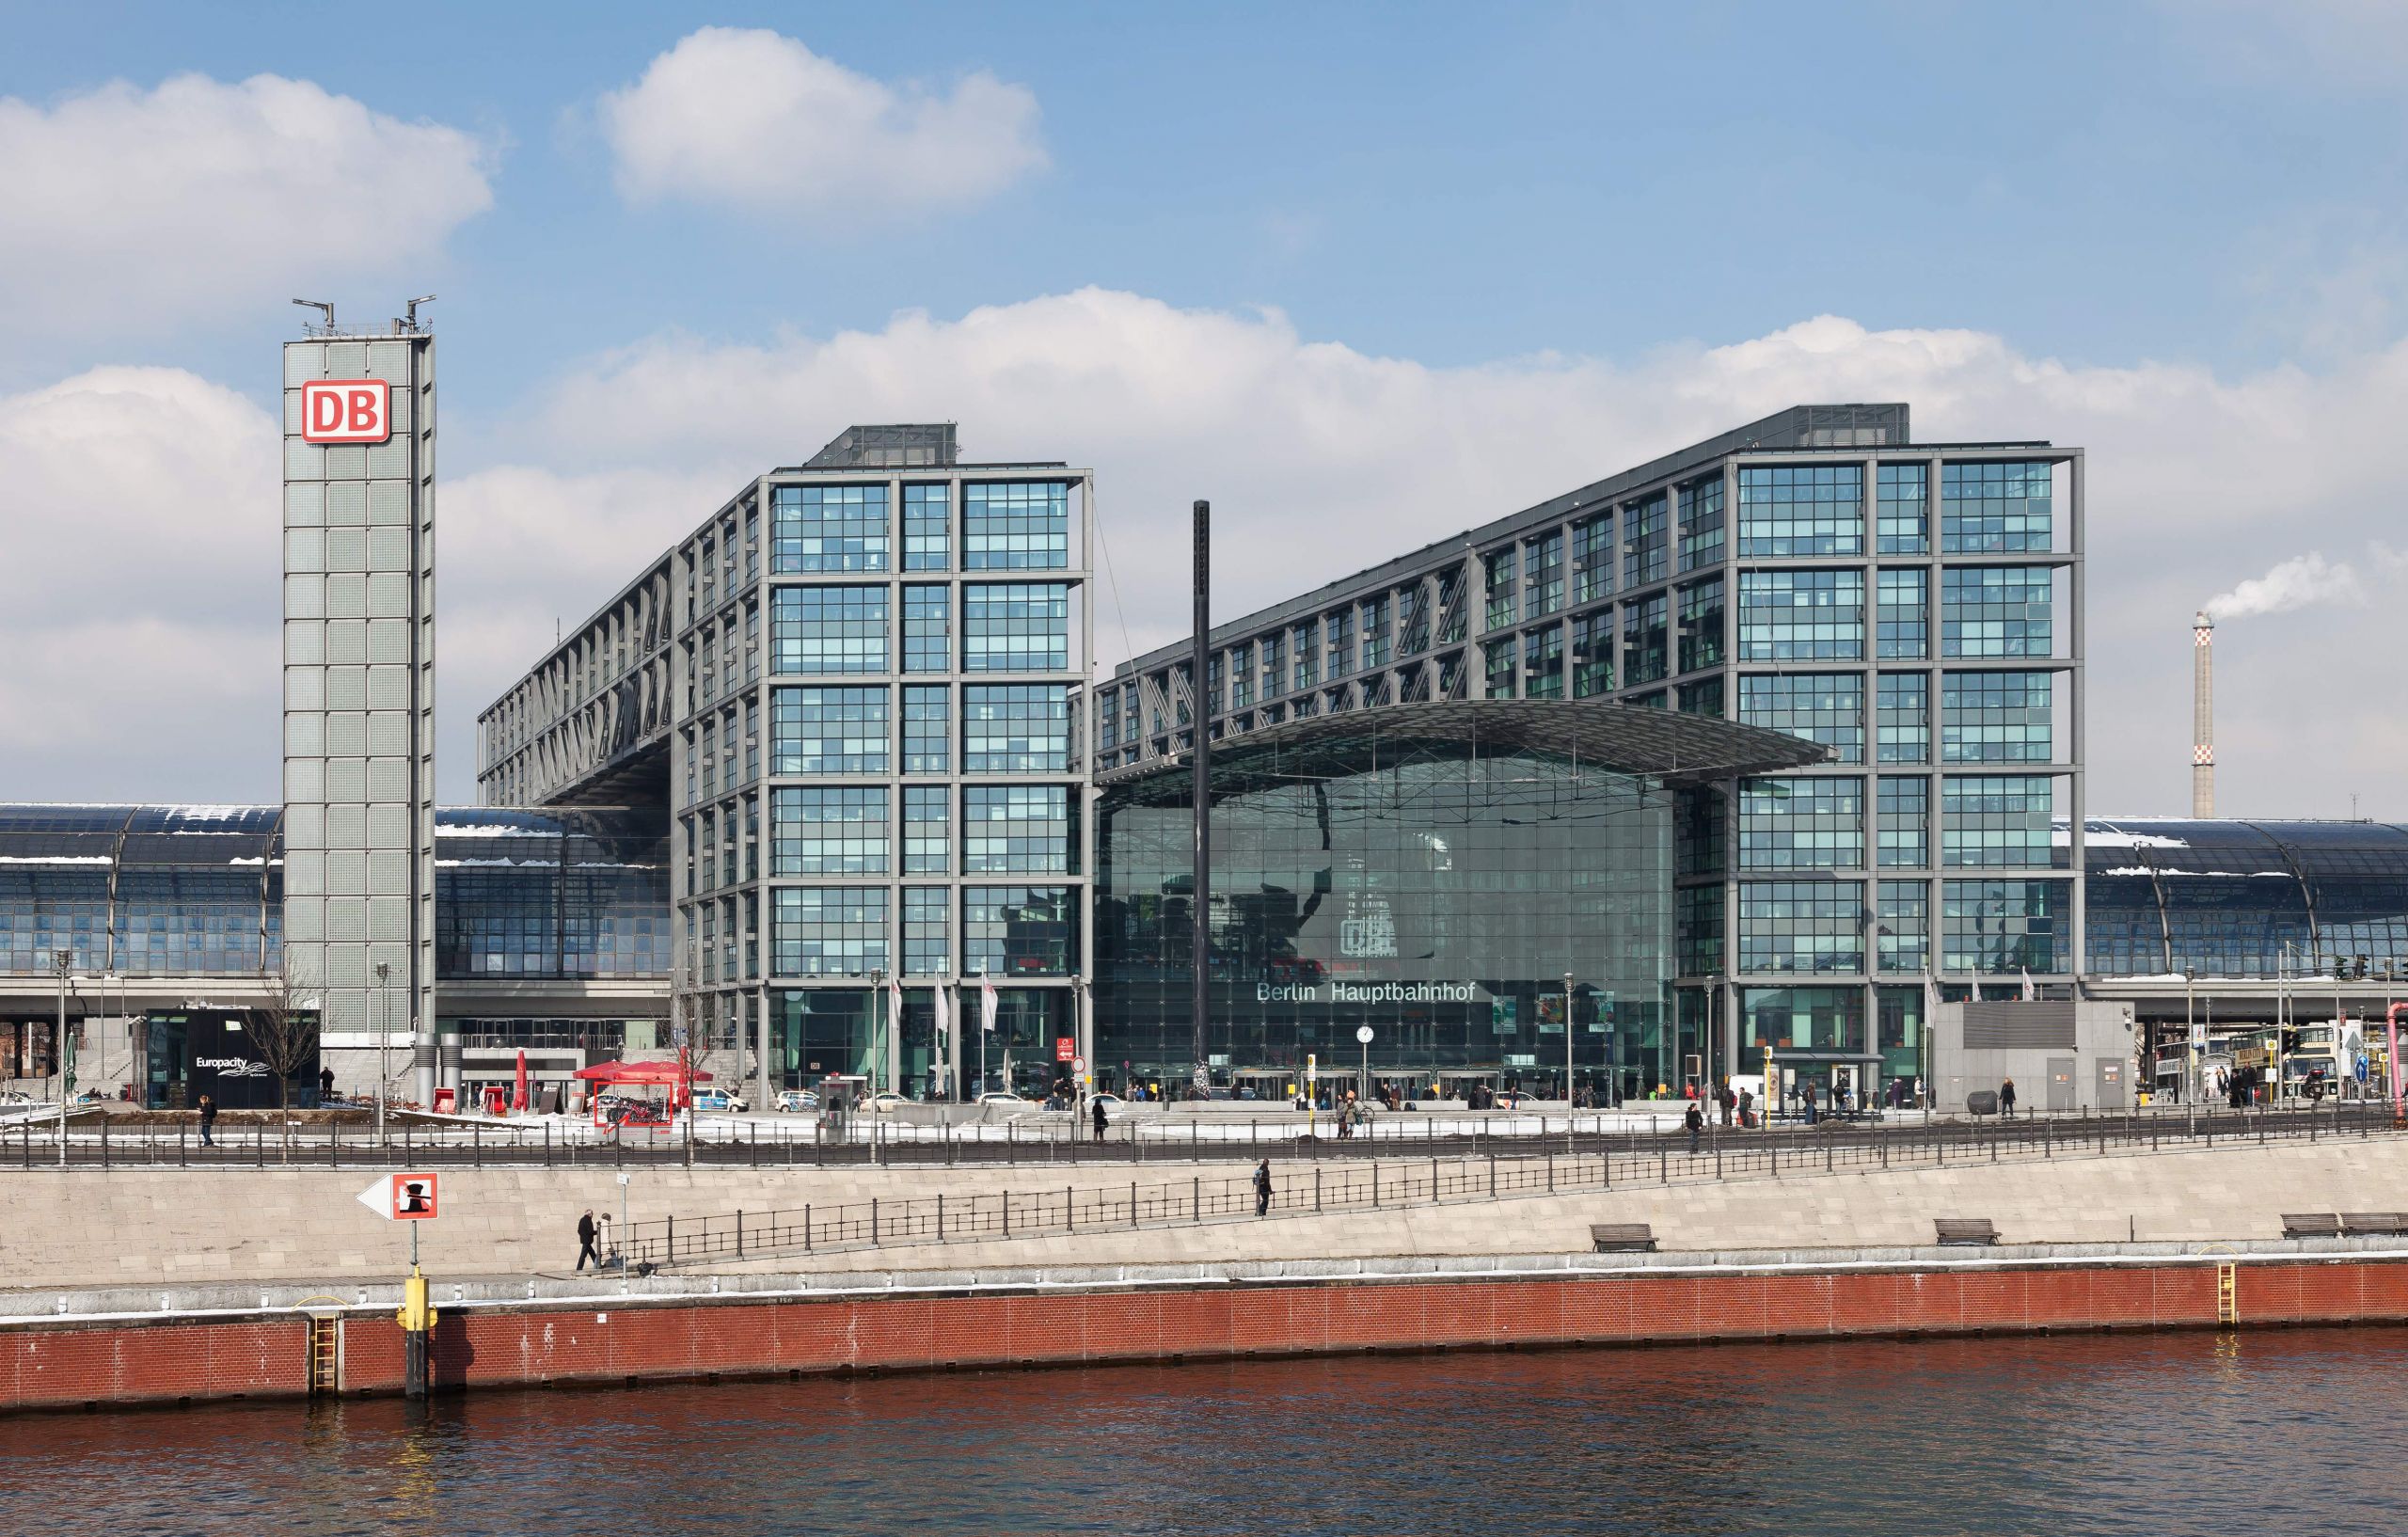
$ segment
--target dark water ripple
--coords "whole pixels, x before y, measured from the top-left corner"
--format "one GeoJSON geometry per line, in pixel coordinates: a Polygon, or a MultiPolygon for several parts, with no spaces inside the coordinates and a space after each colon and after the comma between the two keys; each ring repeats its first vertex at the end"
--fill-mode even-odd
{"type": "Polygon", "coordinates": [[[1399,1357],[487,1395],[413,1409],[392,1402],[0,1419],[0,1533],[313,1537],[404,1530],[483,1534],[1077,1533],[2003,1533],[2408,1532],[2408,1330],[2179,1335],[1399,1357]]]}

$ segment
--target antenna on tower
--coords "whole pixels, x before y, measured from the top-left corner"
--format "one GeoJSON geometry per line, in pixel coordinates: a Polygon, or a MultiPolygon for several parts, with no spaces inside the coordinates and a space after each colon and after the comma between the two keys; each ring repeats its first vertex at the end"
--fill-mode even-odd
{"type": "Polygon", "coordinates": [[[405,324],[408,330],[414,333],[419,329],[418,309],[420,305],[436,301],[437,295],[429,294],[407,300],[406,305],[406,315],[405,324]]]}

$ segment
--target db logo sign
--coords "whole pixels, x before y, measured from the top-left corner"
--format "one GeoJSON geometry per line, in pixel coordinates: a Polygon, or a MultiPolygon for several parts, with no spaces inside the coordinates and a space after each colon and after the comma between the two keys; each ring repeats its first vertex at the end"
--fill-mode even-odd
{"type": "Polygon", "coordinates": [[[383,381],[363,379],[308,382],[301,387],[301,403],[304,441],[314,444],[370,444],[387,442],[391,433],[389,411],[390,387],[383,381]]]}

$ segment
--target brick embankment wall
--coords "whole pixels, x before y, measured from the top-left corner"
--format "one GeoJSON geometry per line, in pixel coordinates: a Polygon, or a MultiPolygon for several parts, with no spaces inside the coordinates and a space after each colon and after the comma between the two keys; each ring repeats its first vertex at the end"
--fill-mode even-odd
{"type": "MultiPolygon", "coordinates": [[[[438,1323],[432,1357],[437,1390],[865,1371],[911,1371],[1313,1354],[2217,1326],[2219,1266],[2210,1259],[2144,1263],[1932,1264],[1860,1268],[1774,1265],[1740,1270],[1225,1284],[1154,1289],[936,1290],[884,1296],[544,1304],[455,1311],[438,1323]]],[[[308,1324],[289,1318],[215,1322],[43,1322],[0,1331],[0,1409],[94,1406],[230,1396],[298,1395],[307,1391],[308,1324]]],[[[2408,1258],[2245,1260],[2233,1267],[2242,1326],[2408,1322],[2408,1258]]],[[[402,1388],[402,1337],[389,1314],[358,1311],[341,1322],[340,1393],[391,1394],[402,1388]]]]}

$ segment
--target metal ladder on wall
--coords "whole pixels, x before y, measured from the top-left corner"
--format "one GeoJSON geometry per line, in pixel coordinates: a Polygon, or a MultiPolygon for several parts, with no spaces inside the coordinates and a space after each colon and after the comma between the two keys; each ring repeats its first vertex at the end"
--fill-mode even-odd
{"type": "Polygon", "coordinates": [[[2237,1265],[2230,1261],[2222,1261],[2217,1265],[2219,1327],[2225,1329],[2237,1328],[2238,1319],[2237,1297],[2237,1265]]]}
{"type": "Polygon", "coordinates": [[[338,1394],[341,1386],[341,1314],[333,1312],[311,1312],[308,1317],[306,1371],[308,1395],[313,1398],[338,1394]]]}

